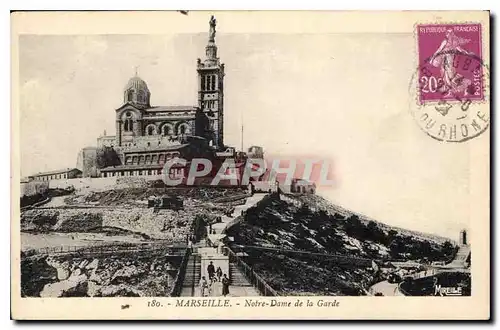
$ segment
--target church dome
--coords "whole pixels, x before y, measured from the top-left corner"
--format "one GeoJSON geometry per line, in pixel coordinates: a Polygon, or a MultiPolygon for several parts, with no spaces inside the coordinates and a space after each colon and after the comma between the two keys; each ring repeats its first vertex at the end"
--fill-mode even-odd
{"type": "Polygon", "coordinates": [[[136,91],[141,90],[147,91],[149,92],[148,86],[147,86],[146,82],[139,77],[137,76],[133,76],[135,77],[130,78],[125,88],[126,91],[130,89],[135,89],[136,91]]]}
{"type": "Polygon", "coordinates": [[[136,75],[136,76],[130,78],[124,90],[124,103],[131,103],[137,105],[145,106],[149,106],[150,100],[150,92],[146,83],[146,82],[136,75]]]}

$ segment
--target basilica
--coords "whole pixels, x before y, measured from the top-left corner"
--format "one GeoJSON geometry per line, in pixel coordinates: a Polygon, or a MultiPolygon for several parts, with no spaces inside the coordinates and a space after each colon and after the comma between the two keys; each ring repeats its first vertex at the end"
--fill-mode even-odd
{"type": "Polygon", "coordinates": [[[79,154],[77,167],[82,168],[83,176],[121,176],[154,175],[160,174],[164,163],[172,158],[179,157],[189,160],[195,157],[213,158],[222,153],[234,152],[234,148],[227,148],[224,144],[224,67],[217,55],[217,46],[215,42],[216,28],[216,19],[212,16],[209,23],[209,32],[204,59],[198,59],[196,65],[198,84],[198,105],[182,106],[178,105],[168,106],[154,105],[150,104],[151,92],[146,82],[137,75],[129,79],[123,91],[123,104],[115,110],[116,122],[116,133],[113,137],[104,134],[97,139],[97,148],[84,148],[79,154]]]}

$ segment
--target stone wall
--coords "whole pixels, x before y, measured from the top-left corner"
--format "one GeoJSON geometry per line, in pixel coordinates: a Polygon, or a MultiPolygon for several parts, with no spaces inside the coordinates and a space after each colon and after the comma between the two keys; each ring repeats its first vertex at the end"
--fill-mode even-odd
{"type": "Polygon", "coordinates": [[[49,181],[49,189],[64,189],[72,186],[76,190],[86,189],[95,190],[106,190],[114,188],[116,185],[117,177],[99,178],[90,178],[88,177],[84,178],[67,179],[53,180],[49,181]]]}
{"type": "Polygon", "coordinates": [[[136,188],[145,188],[150,181],[162,180],[162,175],[150,175],[152,176],[128,177],[118,177],[82,178],[68,179],[52,180],[49,182],[43,182],[51,189],[64,189],[72,186],[76,190],[87,189],[93,191],[100,191],[113,189],[136,188]]]}
{"type": "Polygon", "coordinates": [[[146,188],[149,182],[151,181],[162,180],[163,176],[161,175],[147,175],[149,176],[129,177],[116,177],[116,182],[117,188],[146,188]]]}
{"type": "Polygon", "coordinates": [[[77,161],[77,165],[76,167],[82,171],[82,177],[95,177],[98,175],[97,160],[97,147],[86,147],[81,150],[78,154],[77,161]]]}
{"type": "Polygon", "coordinates": [[[37,181],[33,181],[29,182],[21,183],[21,187],[20,192],[21,197],[26,196],[32,196],[38,194],[42,194],[46,192],[49,188],[49,182],[47,181],[43,182],[37,181]]]}

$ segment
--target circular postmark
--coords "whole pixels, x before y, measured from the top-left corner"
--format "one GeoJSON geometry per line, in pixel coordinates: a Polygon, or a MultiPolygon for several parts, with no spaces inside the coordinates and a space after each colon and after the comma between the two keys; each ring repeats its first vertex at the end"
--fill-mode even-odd
{"type": "Polygon", "coordinates": [[[462,50],[446,50],[437,52],[431,56],[420,61],[420,65],[414,73],[410,82],[410,111],[421,130],[434,139],[447,142],[463,142],[478,136],[488,129],[490,120],[489,97],[489,70],[480,57],[473,53],[462,50]]]}

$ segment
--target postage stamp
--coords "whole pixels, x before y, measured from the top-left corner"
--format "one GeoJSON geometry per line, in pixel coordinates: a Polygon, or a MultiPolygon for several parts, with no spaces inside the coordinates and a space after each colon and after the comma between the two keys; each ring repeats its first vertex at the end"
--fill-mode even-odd
{"type": "Polygon", "coordinates": [[[417,25],[419,67],[423,68],[419,72],[419,100],[421,104],[434,101],[458,101],[462,99],[475,100],[482,100],[484,96],[483,89],[483,69],[481,63],[481,26],[477,24],[458,24],[454,25],[417,25]]]}
{"type": "Polygon", "coordinates": [[[478,136],[489,127],[489,110],[481,106],[488,96],[488,85],[489,71],[482,57],[482,30],[480,24],[466,23],[468,24],[426,24],[416,25],[418,68],[415,73],[410,84],[411,91],[415,96],[411,101],[411,109],[415,118],[422,130],[435,139],[450,142],[462,142],[478,136]]]}

